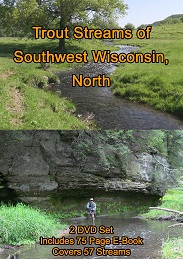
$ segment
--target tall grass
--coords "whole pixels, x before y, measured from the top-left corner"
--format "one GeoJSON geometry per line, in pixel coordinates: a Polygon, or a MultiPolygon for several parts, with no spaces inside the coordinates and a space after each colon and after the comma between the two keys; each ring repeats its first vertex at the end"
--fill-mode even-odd
{"type": "Polygon", "coordinates": [[[0,244],[12,244],[16,245],[21,244],[28,244],[37,242],[41,236],[47,237],[48,236],[52,236],[53,234],[57,234],[59,230],[64,228],[64,226],[57,222],[52,216],[44,214],[44,213],[37,209],[31,208],[25,205],[21,204],[17,204],[16,206],[12,206],[2,205],[0,208],[0,244]]]}
{"type": "MultiPolygon", "coordinates": [[[[182,211],[183,213],[183,186],[181,182],[180,185],[177,189],[168,190],[166,194],[162,199],[162,203],[159,207],[182,211]]],[[[174,239],[169,239],[165,241],[162,247],[162,258],[165,259],[179,259],[183,258],[183,235],[179,237],[174,239]]],[[[175,220],[177,218],[177,214],[171,213],[173,212],[169,212],[158,210],[152,210],[147,213],[143,214],[144,217],[148,219],[171,219],[171,218],[175,220]]]]}
{"type": "Polygon", "coordinates": [[[179,259],[183,258],[183,239],[179,238],[180,239],[174,239],[170,240],[172,239],[165,241],[167,242],[163,245],[162,252],[162,258],[165,259],[179,259]]]}
{"type": "MultiPolygon", "coordinates": [[[[175,210],[183,211],[183,188],[178,188],[180,189],[175,189],[167,190],[166,195],[161,199],[161,203],[162,203],[159,207],[172,209],[175,210]]],[[[163,211],[159,210],[150,210],[148,213],[144,214],[145,218],[152,219],[166,218],[171,217],[169,218],[176,217],[172,212],[163,211]]]]}
{"type": "MultiPolygon", "coordinates": [[[[91,129],[94,127],[93,123],[85,123],[74,115],[75,108],[74,104],[62,97],[48,91],[46,92],[39,88],[46,88],[45,76],[54,79],[54,73],[60,71],[72,68],[79,64],[75,63],[71,64],[67,63],[50,64],[49,68],[46,70],[39,64],[32,63],[28,64],[25,63],[17,64],[13,61],[13,55],[14,51],[19,49],[27,53],[40,53],[44,50],[49,50],[53,53],[58,52],[57,47],[59,42],[51,40],[30,40],[14,38],[0,38],[0,96],[0,114],[1,124],[0,129],[8,130],[35,129],[43,129],[47,130],[56,129],[68,130],[75,129],[91,129]],[[14,93],[17,88],[21,99],[20,101],[14,93]]],[[[96,50],[101,49],[105,49],[106,46],[100,41],[84,40],[71,40],[67,42],[68,52],[77,53],[81,53],[85,50],[89,52],[95,47],[96,50]]],[[[88,58],[92,58],[90,54],[88,58]]]]}
{"type": "Polygon", "coordinates": [[[130,40],[124,40],[119,43],[139,46],[141,47],[137,52],[146,53],[151,53],[153,49],[160,53],[164,53],[165,58],[169,59],[169,64],[167,65],[160,63],[148,63],[150,64],[141,63],[125,64],[118,67],[112,78],[112,87],[113,93],[137,102],[146,103],[158,109],[178,115],[182,118],[183,110],[183,54],[182,49],[183,33],[183,22],[178,24],[170,24],[159,26],[154,26],[152,29],[151,38],[142,40],[136,38],[136,36],[130,40]]]}

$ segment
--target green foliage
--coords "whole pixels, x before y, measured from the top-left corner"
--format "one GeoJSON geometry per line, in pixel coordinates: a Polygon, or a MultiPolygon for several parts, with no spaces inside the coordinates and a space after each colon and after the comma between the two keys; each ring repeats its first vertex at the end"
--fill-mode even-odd
{"type": "Polygon", "coordinates": [[[154,22],[155,23],[149,24],[143,24],[138,27],[138,29],[145,29],[148,25],[155,26],[159,26],[163,25],[165,26],[171,24],[178,24],[182,22],[183,22],[183,14],[174,14],[176,15],[172,15],[168,17],[163,20],[154,22]]]}
{"type": "Polygon", "coordinates": [[[144,204],[145,205],[138,204],[137,206],[137,202],[135,205],[132,201],[130,202],[125,202],[124,200],[118,201],[120,200],[113,200],[113,201],[105,203],[106,202],[98,202],[97,205],[97,213],[98,215],[102,214],[109,215],[118,215],[125,212],[130,212],[134,211],[140,213],[141,213],[144,211],[146,211],[148,206],[144,204]]]}
{"type": "Polygon", "coordinates": [[[122,131],[108,131],[106,132],[107,136],[109,139],[109,141],[114,140],[120,142],[121,140],[125,143],[129,145],[132,150],[136,151],[145,152],[151,153],[151,152],[153,148],[160,154],[166,156],[167,154],[167,150],[166,135],[169,134],[173,134],[173,132],[159,130],[155,130],[147,131],[149,130],[139,131],[134,131],[130,130],[124,131],[120,130],[122,131]]]}
{"type": "Polygon", "coordinates": [[[0,207],[0,243],[17,244],[15,245],[21,244],[25,244],[34,243],[38,241],[41,236],[51,236],[57,233],[64,226],[59,223],[51,216],[44,213],[36,209],[31,208],[22,204],[18,204],[15,206],[8,206],[4,205],[0,207]]]}
{"type": "Polygon", "coordinates": [[[124,30],[125,29],[135,30],[135,25],[131,24],[133,23],[128,23],[124,26],[124,30]]]}
{"type": "Polygon", "coordinates": [[[153,148],[157,149],[158,153],[165,156],[167,155],[166,137],[166,133],[164,131],[156,130],[154,131],[150,131],[148,132],[148,136],[147,140],[148,148],[150,148],[150,152],[152,148],[153,148]]]}
{"type": "MultiPolygon", "coordinates": [[[[46,71],[40,67],[40,64],[33,63],[29,64],[24,63],[20,64],[14,63],[12,57],[14,51],[21,48],[26,53],[39,53],[44,49],[48,49],[53,52],[55,52],[57,47],[57,42],[48,40],[32,40],[13,38],[0,38],[0,54],[2,62],[0,64],[0,92],[1,96],[0,107],[1,129],[79,129],[95,128],[92,122],[86,123],[74,116],[75,108],[74,104],[65,98],[61,98],[61,92],[59,95],[44,91],[40,88],[47,90],[51,89],[51,83],[58,83],[59,78],[53,72],[61,71],[69,68],[73,68],[77,64],[60,63],[54,64],[50,64],[50,68],[46,71]],[[15,109],[11,95],[13,89],[18,89],[22,98],[22,105],[21,113],[15,109]],[[9,109],[9,107],[13,107],[13,109],[9,109]]],[[[89,54],[95,43],[95,49],[103,49],[107,47],[99,41],[93,41],[82,40],[78,41],[70,40],[68,43],[68,51],[75,53],[87,50],[89,54]]]]}
{"type": "Polygon", "coordinates": [[[59,78],[56,74],[52,74],[48,76],[48,82],[54,84],[59,83],[59,78]]]}
{"type": "Polygon", "coordinates": [[[74,149],[78,152],[78,157],[82,158],[90,154],[96,154],[97,159],[99,159],[100,163],[104,165],[105,164],[107,168],[114,166],[119,162],[124,163],[124,156],[132,153],[141,152],[139,153],[145,152],[154,155],[159,155],[165,157],[171,165],[174,170],[174,175],[175,179],[183,175],[182,171],[183,165],[182,157],[183,153],[182,149],[183,145],[183,132],[178,130],[177,131],[155,130],[148,131],[148,130],[141,131],[125,130],[113,131],[115,130],[108,130],[104,133],[100,134],[100,132],[97,134],[91,134],[91,138],[87,132],[87,136],[83,133],[80,134],[80,137],[83,135],[83,137],[78,139],[77,144],[77,148],[74,149]]]}
{"type": "Polygon", "coordinates": [[[153,26],[158,26],[163,25],[174,24],[182,22],[183,16],[183,14],[174,14],[176,15],[172,15],[168,17],[161,21],[154,22],[152,25],[153,26]]]}
{"type": "MultiPolygon", "coordinates": [[[[113,170],[112,168],[117,166],[119,168],[123,171],[127,157],[131,154],[136,154],[145,152],[152,155],[165,157],[170,164],[173,171],[173,177],[170,177],[175,180],[183,174],[183,162],[181,158],[183,154],[182,148],[183,144],[183,131],[178,131],[154,130],[150,131],[146,130],[142,131],[124,130],[115,131],[111,130],[106,131],[101,133],[91,132],[80,132],[79,135],[72,144],[74,150],[74,154],[81,163],[85,163],[87,155],[88,156],[96,157],[95,158],[98,163],[103,169],[108,170],[113,170]]],[[[159,170],[166,170],[161,164],[159,170]]],[[[171,174],[167,172],[169,176],[171,174]]],[[[158,180],[156,176],[156,180],[158,180]]]]}
{"type": "Polygon", "coordinates": [[[169,157],[169,160],[173,168],[177,168],[179,171],[179,176],[183,175],[182,170],[183,172],[183,163],[182,159],[183,153],[183,131],[179,130],[175,130],[177,131],[167,131],[166,134],[167,149],[169,157]]]}
{"type": "MultiPolygon", "coordinates": [[[[172,189],[168,190],[167,191],[165,195],[161,200],[161,204],[159,207],[171,209],[176,210],[183,211],[183,184],[181,181],[176,189],[172,189]]],[[[145,214],[143,214],[144,217],[148,219],[155,219],[172,218],[176,218],[177,216],[177,214],[173,214],[172,212],[163,211],[159,210],[151,210],[145,214]]]]}
{"type": "Polygon", "coordinates": [[[33,35],[31,29],[32,25],[40,25],[44,27],[49,25],[50,18],[49,17],[48,13],[45,13],[44,7],[39,5],[36,0],[32,0],[26,1],[27,0],[15,1],[8,1],[4,0],[3,2],[2,0],[2,6],[4,10],[2,17],[2,23],[4,27],[6,30],[7,36],[21,37],[27,35],[25,36],[29,37],[33,35]]]}
{"type": "MultiPolygon", "coordinates": [[[[114,94],[119,95],[135,102],[146,103],[155,108],[163,111],[175,114],[182,117],[183,111],[183,97],[182,76],[183,72],[182,43],[183,38],[182,34],[183,26],[182,22],[177,24],[171,24],[159,26],[153,26],[151,34],[151,38],[147,40],[146,39],[142,40],[136,38],[135,33],[133,39],[127,40],[123,40],[122,44],[141,46],[141,49],[137,52],[146,53],[151,53],[153,49],[160,53],[164,53],[165,57],[169,59],[169,64],[166,66],[161,63],[154,64],[154,63],[147,64],[143,63],[136,63],[130,64],[126,63],[118,67],[114,74],[111,76],[112,82],[112,90],[114,94]]],[[[122,41],[116,41],[118,44],[122,41]]]]}
{"type": "MultiPolygon", "coordinates": [[[[76,23],[86,22],[92,23],[92,19],[96,26],[96,15],[98,18],[98,15],[105,17],[105,24],[108,19],[108,24],[116,20],[118,16],[123,16],[127,7],[122,0],[100,0],[96,1],[84,0],[72,0],[74,1],[66,0],[41,0],[43,1],[33,0],[28,1],[26,0],[15,0],[13,6],[11,2],[5,0],[2,1],[3,15],[2,23],[8,31],[13,33],[17,32],[16,36],[25,36],[32,35],[31,27],[34,25],[39,25],[49,28],[59,21],[59,26],[61,30],[66,26],[71,26],[73,22],[76,23]],[[94,15],[89,15],[91,13],[94,15]]],[[[100,19],[100,23],[103,21],[100,19]]]]}
{"type": "Polygon", "coordinates": [[[26,106],[26,110],[24,113],[23,121],[24,123],[22,128],[43,129],[45,128],[50,129],[59,129],[57,128],[66,129],[86,128],[87,126],[75,117],[70,114],[75,110],[74,105],[69,101],[65,99],[61,100],[59,96],[53,93],[43,91],[40,89],[35,89],[31,87],[24,86],[21,88],[23,93],[26,106]]]}
{"type": "Polygon", "coordinates": [[[74,154],[78,161],[80,161],[83,165],[85,162],[85,160],[87,156],[91,156],[95,158],[96,161],[98,161],[98,165],[105,170],[110,171],[115,165],[116,167],[116,163],[120,163],[122,170],[122,161],[123,156],[130,153],[131,152],[127,145],[122,143],[120,134],[123,135],[123,131],[115,132],[117,131],[108,131],[104,133],[106,134],[99,134],[101,133],[96,134],[96,132],[83,132],[79,133],[79,137],[71,144],[74,148],[74,154]]]}
{"type": "Polygon", "coordinates": [[[147,26],[147,24],[141,24],[141,25],[136,28],[138,29],[145,29],[147,26]]]}
{"type": "Polygon", "coordinates": [[[45,87],[48,85],[48,81],[46,77],[44,77],[41,75],[32,75],[34,74],[30,75],[32,74],[23,76],[22,80],[24,84],[26,84],[28,86],[32,86],[43,89],[45,87]]]}
{"type": "Polygon", "coordinates": [[[32,74],[28,74],[30,75],[24,75],[22,78],[23,83],[27,85],[28,86],[33,86],[41,89],[45,89],[49,88],[49,84],[55,84],[59,82],[59,77],[55,74],[49,74],[44,76],[40,74],[41,75],[37,74],[39,75],[32,74]]]}
{"type": "MultiPolygon", "coordinates": [[[[114,214],[118,215],[124,212],[130,212],[134,211],[142,213],[142,212],[147,211],[148,207],[153,204],[151,203],[157,202],[157,196],[155,200],[151,199],[145,195],[139,196],[141,195],[135,195],[134,197],[134,193],[126,193],[125,191],[121,197],[117,197],[111,193],[105,196],[102,196],[100,192],[98,195],[96,190],[93,194],[96,195],[95,202],[96,200],[97,208],[97,215],[114,215],[114,214]],[[142,198],[143,200],[143,205],[142,202],[142,198]]],[[[76,197],[68,199],[64,199],[63,201],[58,200],[58,199],[54,201],[53,202],[55,206],[55,210],[54,212],[52,211],[53,215],[58,219],[63,218],[69,218],[78,217],[80,216],[85,217],[86,215],[86,205],[88,201],[88,199],[83,197],[79,199],[76,198],[76,197]]]]}
{"type": "Polygon", "coordinates": [[[179,238],[174,238],[176,239],[169,239],[163,244],[162,251],[162,258],[165,259],[176,259],[181,258],[179,259],[183,258],[183,239],[179,238]]]}
{"type": "Polygon", "coordinates": [[[95,28],[99,28],[103,30],[106,29],[111,29],[118,28],[119,26],[116,21],[115,17],[109,17],[111,18],[102,16],[100,14],[96,13],[95,13],[92,20],[89,25],[89,28],[92,28],[92,26],[95,28]]]}

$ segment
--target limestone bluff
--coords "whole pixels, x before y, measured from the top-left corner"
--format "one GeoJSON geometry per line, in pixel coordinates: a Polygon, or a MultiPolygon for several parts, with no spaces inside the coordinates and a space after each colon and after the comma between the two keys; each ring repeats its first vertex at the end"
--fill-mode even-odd
{"type": "Polygon", "coordinates": [[[82,131],[0,131],[0,186],[1,190],[0,195],[0,200],[4,201],[15,200],[21,201],[41,207],[53,208],[58,203],[59,208],[65,204],[69,204],[73,202],[77,199],[81,200],[82,206],[91,194],[97,198],[97,202],[101,201],[105,208],[103,199],[113,203],[112,197],[116,197],[115,201],[125,201],[127,205],[132,196],[136,205],[139,199],[143,199],[145,205],[145,199],[148,194],[152,202],[154,196],[157,199],[165,193],[166,186],[173,181],[171,168],[167,158],[157,153],[152,154],[144,150],[141,144],[138,145],[138,137],[135,142],[128,140],[128,131],[122,131],[116,138],[117,131],[110,136],[111,132],[82,131]]]}

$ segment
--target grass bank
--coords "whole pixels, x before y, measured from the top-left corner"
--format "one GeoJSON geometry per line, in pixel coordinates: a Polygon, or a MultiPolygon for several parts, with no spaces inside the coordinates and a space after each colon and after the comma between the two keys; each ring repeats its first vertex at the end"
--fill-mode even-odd
{"type": "Polygon", "coordinates": [[[129,64],[127,63],[120,65],[111,77],[112,81],[112,89],[113,93],[129,99],[135,102],[145,103],[157,109],[171,113],[182,117],[183,111],[183,54],[182,50],[183,32],[183,23],[179,23],[175,24],[170,24],[159,26],[153,26],[150,39],[138,39],[136,36],[136,32],[133,33],[134,35],[133,39],[120,41],[116,42],[126,45],[133,45],[142,47],[136,52],[145,53],[150,53],[154,50],[159,53],[164,53],[166,59],[170,59],[168,66],[163,63],[133,63],[129,64]]]}
{"type": "MultiPolygon", "coordinates": [[[[154,207],[157,204],[159,197],[140,194],[129,193],[123,192],[123,194],[117,197],[116,195],[111,193],[110,194],[103,195],[100,193],[95,192],[94,200],[95,200],[97,207],[96,214],[97,216],[104,215],[119,215],[125,212],[131,212],[142,213],[148,210],[149,206],[153,205],[154,207]],[[141,203],[143,199],[143,204],[141,203]]],[[[57,218],[67,218],[80,217],[86,216],[86,205],[88,200],[85,196],[83,190],[83,198],[79,197],[78,199],[76,194],[72,199],[71,196],[68,198],[63,195],[64,198],[61,201],[60,197],[53,196],[55,197],[51,200],[50,207],[48,204],[44,207],[40,207],[49,211],[49,207],[51,208],[51,212],[55,214],[57,218]]],[[[92,188],[89,192],[93,193],[92,188]]]]}
{"type": "Polygon", "coordinates": [[[65,228],[65,226],[60,224],[54,217],[48,214],[47,215],[40,211],[40,210],[29,207],[22,204],[18,204],[15,206],[8,206],[4,205],[0,207],[0,245],[5,244],[18,245],[25,244],[29,244],[38,242],[41,236],[46,237],[54,235],[58,235],[58,231],[65,228]]]}
{"type": "MultiPolygon", "coordinates": [[[[54,129],[70,130],[75,129],[88,129],[93,128],[93,122],[86,123],[79,119],[74,115],[75,107],[73,103],[59,95],[49,91],[42,91],[49,89],[49,83],[56,83],[58,78],[54,74],[54,72],[69,69],[77,65],[76,63],[70,64],[66,62],[64,63],[51,64],[47,69],[39,64],[32,63],[26,64],[27,63],[16,64],[13,60],[13,54],[15,50],[21,50],[25,53],[40,53],[44,50],[50,50],[51,54],[57,52],[58,42],[51,40],[32,40],[12,38],[0,38],[0,92],[1,96],[0,105],[1,130],[8,130],[45,129],[49,130],[54,129]]],[[[67,42],[67,51],[73,53],[81,53],[85,50],[89,52],[95,47],[96,50],[105,48],[101,41],[91,40],[71,40],[67,42]]]]}
{"type": "MultiPolygon", "coordinates": [[[[159,206],[158,207],[166,208],[174,210],[183,211],[183,187],[181,187],[177,189],[171,189],[167,191],[165,195],[161,200],[162,204],[159,206]]],[[[145,218],[150,219],[158,219],[162,220],[167,219],[174,220],[178,219],[177,216],[177,214],[173,214],[175,213],[159,210],[151,210],[145,214],[144,215],[145,218]]]]}
{"type": "MultiPolygon", "coordinates": [[[[166,240],[162,247],[162,258],[165,259],[172,259],[183,258],[183,235],[182,237],[171,239],[166,240]]],[[[162,199],[162,203],[159,207],[172,209],[174,210],[183,211],[183,186],[180,186],[179,188],[171,190],[168,190],[166,194],[162,199]]],[[[158,219],[156,220],[170,219],[175,221],[181,219],[177,215],[170,212],[163,211],[159,210],[152,210],[142,216],[148,219],[158,219]]]]}
{"type": "Polygon", "coordinates": [[[163,259],[179,259],[183,258],[183,237],[182,239],[178,238],[180,239],[167,240],[165,244],[163,245],[162,250],[163,255],[163,259]]]}

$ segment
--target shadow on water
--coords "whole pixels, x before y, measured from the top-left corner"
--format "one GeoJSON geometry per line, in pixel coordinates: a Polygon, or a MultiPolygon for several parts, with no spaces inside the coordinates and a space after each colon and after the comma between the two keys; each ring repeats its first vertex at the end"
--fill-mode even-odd
{"type": "MultiPolygon", "coordinates": [[[[76,236],[86,236],[88,240],[90,236],[101,238],[108,238],[112,240],[112,236],[119,236],[119,238],[126,236],[130,238],[137,238],[139,235],[143,240],[144,245],[112,245],[114,244],[105,245],[105,249],[131,249],[131,256],[126,257],[122,256],[112,256],[108,258],[126,258],[137,259],[141,258],[146,259],[158,259],[161,255],[161,247],[163,242],[168,238],[177,237],[182,235],[180,228],[167,228],[167,226],[171,225],[171,222],[163,221],[148,221],[132,217],[135,215],[132,213],[124,213],[119,216],[105,216],[97,217],[96,220],[97,234],[76,234],[78,235],[73,234],[66,237],[73,238],[77,241],[76,236]],[[107,227],[114,227],[114,234],[98,234],[99,227],[103,225],[103,226],[107,227]]],[[[92,256],[74,256],[77,258],[86,258],[90,259],[101,258],[105,258],[108,256],[96,256],[96,249],[100,245],[92,244],[91,246],[87,245],[79,245],[75,244],[73,245],[68,245],[43,246],[37,245],[24,247],[20,248],[20,254],[19,259],[28,259],[32,258],[37,259],[51,259],[55,258],[52,254],[52,250],[54,247],[58,247],[61,249],[80,249],[83,251],[84,247],[94,247],[95,249],[92,256]]],[[[85,217],[78,219],[74,219],[67,222],[70,225],[78,226],[79,225],[83,226],[87,224],[85,217]]],[[[0,259],[6,259],[7,254],[0,254],[0,259]]],[[[62,256],[62,258],[72,258],[74,257],[68,256],[62,256]]]]}
{"type": "MultiPolygon", "coordinates": [[[[144,105],[138,104],[121,98],[113,95],[109,87],[72,87],[72,75],[75,74],[77,75],[82,74],[86,77],[96,77],[100,74],[104,74],[108,75],[114,72],[117,66],[107,63],[98,63],[90,62],[77,69],[71,70],[64,72],[58,74],[60,78],[60,84],[54,89],[61,92],[62,96],[67,97],[72,100],[75,104],[77,109],[77,115],[82,115],[93,114],[95,122],[98,127],[102,129],[149,129],[183,129],[183,122],[176,118],[168,114],[159,111],[144,105]]],[[[137,47],[124,46],[120,46],[120,50],[114,52],[123,53],[128,53],[136,50],[137,47]]]]}

